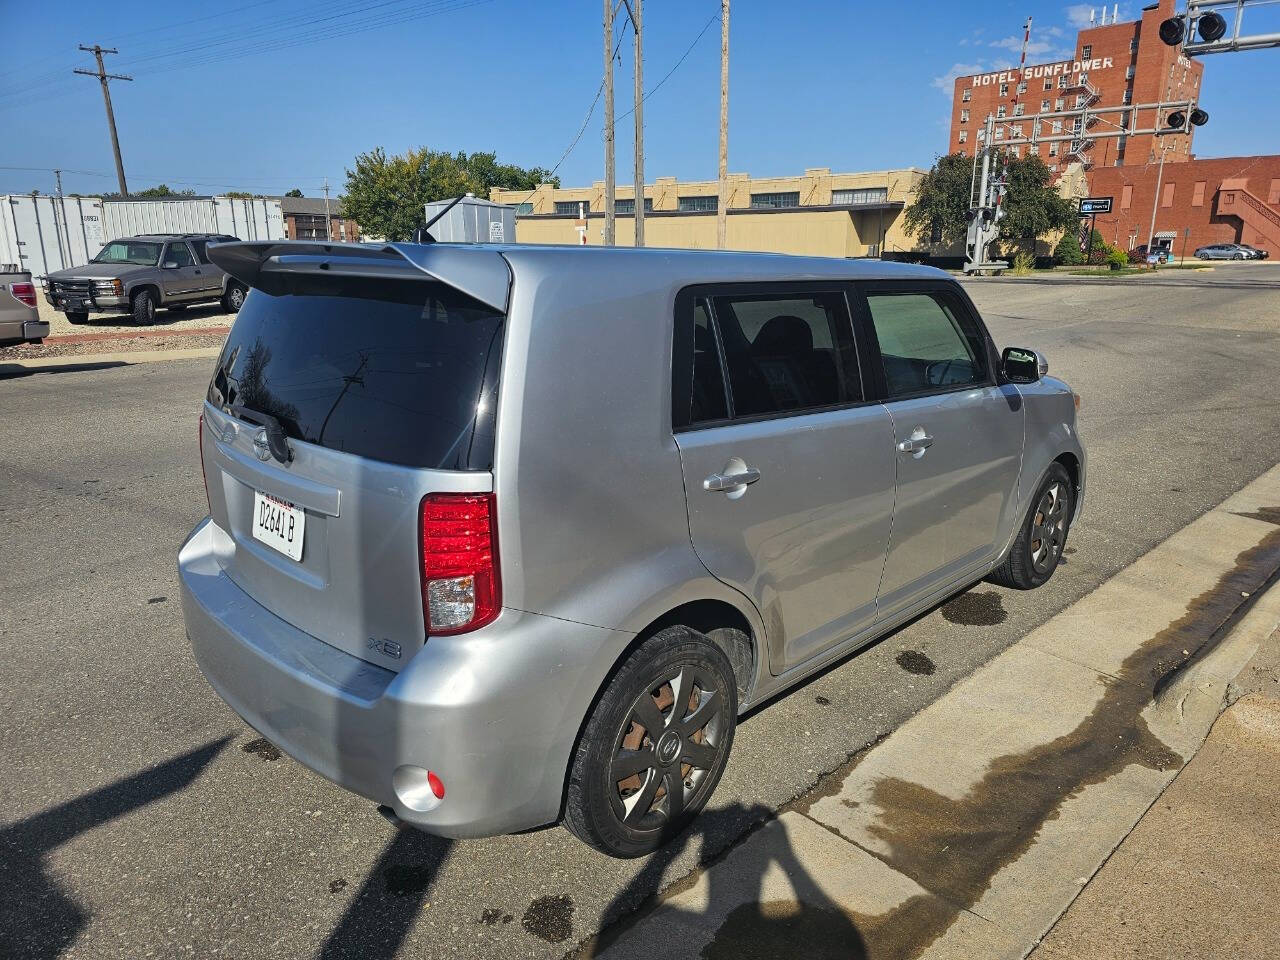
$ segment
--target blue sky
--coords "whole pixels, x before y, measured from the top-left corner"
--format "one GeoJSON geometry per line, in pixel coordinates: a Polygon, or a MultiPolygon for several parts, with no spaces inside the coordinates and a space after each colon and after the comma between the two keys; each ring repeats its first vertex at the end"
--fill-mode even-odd
{"type": "MultiPolygon", "coordinates": [[[[576,136],[599,85],[602,71],[601,4],[591,0],[369,0],[358,15],[342,0],[226,0],[221,4],[156,4],[154,0],[68,1],[41,4],[0,0],[0,23],[21,22],[20,43],[10,38],[0,70],[0,167],[63,168],[65,190],[86,193],[114,190],[116,183],[98,82],[70,72],[93,61],[77,44],[99,42],[120,48],[107,67],[136,79],[111,86],[129,184],[134,191],[162,181],[205,194],[233,188],[271,194],[296,186],[317,197],[325,175],[338,193],[355,155],[379,145],[394,153],[418,145],[450,150],[494,150],[504,162],[553,167],[576,136]]],[[[1017,64],[1024,17],[1034,16],[1032,62],[1068,52],[1090,5],[1028,0],[967,3],[915,0],[888,3],[735,0],[731,23],[730,169],[758,176],[795,174],[810,166],[845,171],[930,164],[946,142],[952,76],[1017,64]]],[[[719,0],[650,0],[645,4],[646,176],[715,177],[719,86],[719,0]],[[652,88],[688,53],[659,90],[652,88]]],[[[1280,50],[1207,57],[1202,104],[1212,116],[1195,141],[1200,157],[1280,152],[1280,112],[1274,105],[1280,50]]],[[[599,103],[583,135],[557,171],[565,185],[585,185],[604,176],[599,103]]],[[[53,191],[53,175],[39,170],[0,169],[0,192],[53,191]]],[[[625,36],[616,70],[618,115],[631,109],[631,37],[625,36]]],[[[618,123],[618,180],[630,183],[632,120],[618,123]]],[[[1249,12],[1245,26],[1276,30],[1277,6],[1249,12]]],[[[1121,19],[1137,15],[1139,3],[1121,3],[1121,19]]]]}

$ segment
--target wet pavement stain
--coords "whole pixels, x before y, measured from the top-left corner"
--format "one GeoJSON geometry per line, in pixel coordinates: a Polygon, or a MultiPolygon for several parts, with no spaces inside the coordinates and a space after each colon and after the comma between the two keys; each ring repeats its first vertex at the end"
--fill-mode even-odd
{"type": "Polygon", "coordinates": [[[817,705],[824,706],[830,705],[831,701],[825,696],[817,695],[815,698],[815,702],[817,705]]]}
{"type": "Polygon", "coordinates": [[[1239,553],[1234,566],[1216,585],[1189,603],[1186,614],[1139,646],[1126,660],[1089,715],[1071,732],[1023,753],[1000,756],[962,799],[944,796],[918,784],[895,778],[880,779],[872,789],[872,801],[882,812],[870,831],[888,846],[885,862],[938,896],[917,896],[873,920],[874,928],[859,925],[872,956],[917,957],[951,926],[961,909],[973,909],[1002,868],[1028,851],[1044,823],[1057,817],[1062,803],[1134,764],[1160,771],[1182,766],[1183,758],[1150,732],[1141,713],[1190,661],[1212,649],[1252,604],[1250,598],[1280,574],[1280,528],[1255,547],[1239,553]]]}
{"type": "Polygon", "coordinates": [[[150,598],[149,597],[146,604],[157,604],[162,603],[167,601],[167,597],[162,595],[150,598]]]}
{"type": "Polygon", "coordinates": [[[259,737],[242,746],[242,752],[258,755],[265,762],[278,760],[282,755],[279,749],[272,744],[265,738],[259,737]]]}
{"type": "Polygon", "coordinates": [[[941,614],[948,622],[968,626],[982,626],[999,624],[1007,618],[1007,614],[1003,607],[1001,598],[998,593],[988,591],[980,593],[965,593],[954,598],[941,607],[941,614]]]}
{"type": "Polygon", "coordinates": [[[512,922],[514,918],[511,914],[507,914],[501,909],[490,908],[484,910],[477,922],[485,926],[491,927],[512,922]]]}
{"type": "Polygon", "coordinates": [[[329,882],[329,890],[331,894],[336,894],[345,888],[349,883],[343,878],[337,878],[329,882]]]}
{"type": "Polygon", "coordinates": [[[913,650],[906,650],[901,652],[896,656],[895,661],[901,668],[911,674],[928,676],[933,674],[936,669],[934,662],[922,652],[913,650]]]}
{"type": "Polygon", "coordinates": [[[575,909],[571,899],[567,896],[546,896],[534,900],[525,912],[521,922],[522,926],[530,933],[549,943],[559,943],[568,939],[572,933],[572,915],[575,909]]]}

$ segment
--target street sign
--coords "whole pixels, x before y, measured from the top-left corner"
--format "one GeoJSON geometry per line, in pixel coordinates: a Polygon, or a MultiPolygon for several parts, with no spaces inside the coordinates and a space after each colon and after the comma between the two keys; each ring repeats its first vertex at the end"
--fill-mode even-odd
{"type": "Polygon", "coordinates": [[[1111,213],[1113,197],[1092,197],[1090,198],[1081,198],[1079,202],[1079,216],[1086,216],[1111,213]]]}

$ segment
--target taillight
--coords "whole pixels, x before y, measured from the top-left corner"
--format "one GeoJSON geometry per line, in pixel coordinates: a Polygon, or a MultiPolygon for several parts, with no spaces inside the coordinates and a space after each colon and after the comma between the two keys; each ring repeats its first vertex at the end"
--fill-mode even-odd
{"type": "Polygon", "coordinates": [[[210,516],[211,514],[211,502],[209,496],[207,481],[207,476],[203,452],[203,413],[200,413],[198,421],[198,447],[202,472],[202,479],[206,493],[206,499],[210,516]]]}
{"type": "Polygon", "coordinates": [[[10,285],[10,290],[13,297],[27,305],[33,307],[37,306],[37,300],[34,285],[29,282],[17,282],[10,285]]]}
{"type": "Polygon", "coordinates": [[[469,494],[439,493],[425,496],[420,505],[420,558],[424,613],[428,635],[453,634],[475,629],[493,621],[497,616],[501,605],[496,532],[495,498],[493,494],[469,494]]]}

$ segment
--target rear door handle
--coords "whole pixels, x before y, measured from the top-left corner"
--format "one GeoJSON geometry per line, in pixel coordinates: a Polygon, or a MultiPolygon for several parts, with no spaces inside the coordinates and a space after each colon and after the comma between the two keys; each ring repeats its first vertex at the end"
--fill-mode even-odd
{"type": "Polygon", "coordinates": [[[933,444],[934,438],[926,434],[916,436],[914,435],[909,439],[901,441],[896,444],[897,450],[903,453],[910,453],[914,455],[922,455],[926,449],[933,444]]]}
{"type": "Polygon", "coordinates": [[[758,481],[761,477],[760,470],[750,467],[745,467],[734,473],[728,474],[713,474],[704,479],[703,486],[705,490],[713,492],[727,492],[736,490],[758,481]]]}

